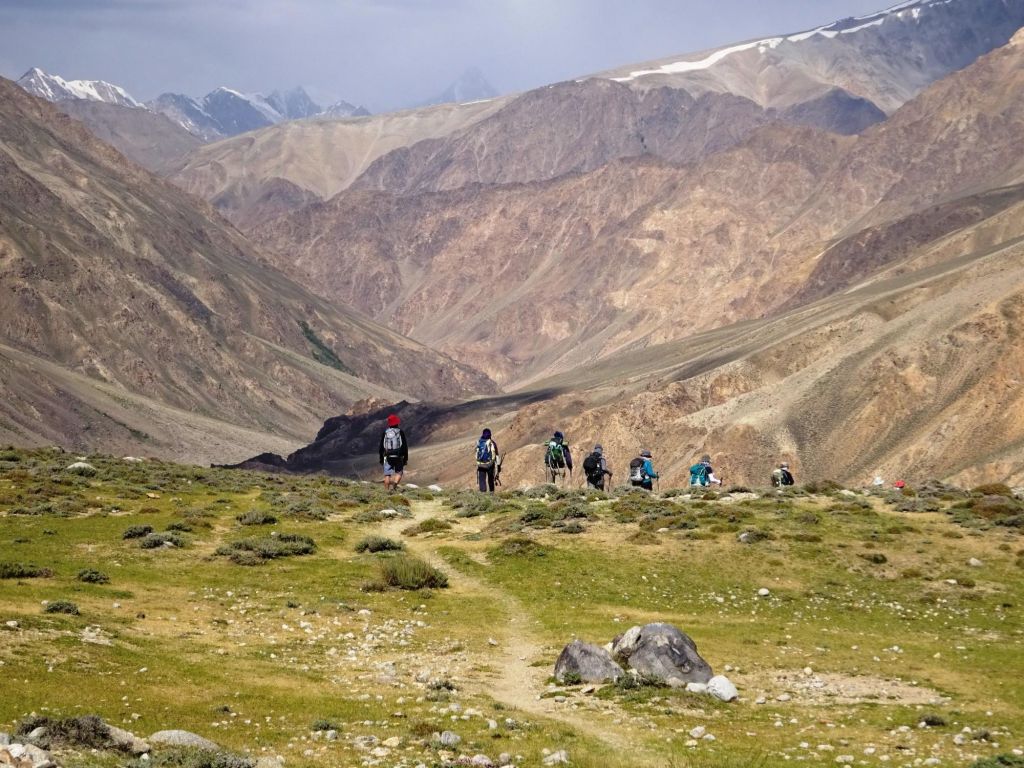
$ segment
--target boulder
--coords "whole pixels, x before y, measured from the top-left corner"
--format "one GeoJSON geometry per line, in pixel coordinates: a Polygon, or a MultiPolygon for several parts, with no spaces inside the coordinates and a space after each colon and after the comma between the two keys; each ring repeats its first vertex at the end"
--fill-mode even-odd
{"type": "Polygon", "coordinates": [[[734,684],[726,677],[722,675],[717,675],[709,680],[707,686],[707,693],[712,696],[726,702],[732,701],[738,698],[738,693],[734,684]]]}
{"type": "Polygon", "coordinates": [[[212,741],[196,734],[183,730],[164,730],[152,734],[149,738],[150,743],[172,746],[178,746],[193,747],[208,750],[220,750],[219,745],[212,741]]]}
{"type": "Polygon", "coordinates": [[[67,466],[67,471],[84,476],[93,476],[97,474],[97,471],[95,467],[88,463],[83,461],[77,461],[67,466]]]}
{"type": "Polygon", "coordinates": [[[555,664],[554,677],[560,682],[575,678],[582,682],[599,683],[618,680],[624,673],[623,669],[617,664],[607,650],[601,647],[576,640],[564,647],[555,664]]]}
{"type": "Polygon", "coordinates": [[[713,675],[710,665],[700,656],[692,639],[673,625],[662,623],[654,623],[639,627],[633,627],[613,642],[613,652],[618,659],[640,674],[659,680],[673,687],[684,687],[689,683],[708,683],[713,675]]]}
{"type": "Polygon", "coordinates": [[[150,747],[147,742],[128,731],[108,724],[108,734],[111,741],[117,748],[130,752],[135,755],[140,755],[150,752],[150,747]]]}
{"type": "Polygon", "coordinates": [[[567,764],[570,762],[568,754],[565,750],[559,750],[543,758],[543,764],[547,766],[554,765],[567,764]]]}
{"type": "Polygon", "coordinates": [[[439,739],[440,744],[445,747],[453,747],[458,745],[461,741],[461,737],[451,731],[446,731],[441,732],[439,739]]]}
{"type": "Polygon", "coordinates": [[[285,762],[280,756],[261,756],[256,761],[255,768],[284,768],[285,762]]]}

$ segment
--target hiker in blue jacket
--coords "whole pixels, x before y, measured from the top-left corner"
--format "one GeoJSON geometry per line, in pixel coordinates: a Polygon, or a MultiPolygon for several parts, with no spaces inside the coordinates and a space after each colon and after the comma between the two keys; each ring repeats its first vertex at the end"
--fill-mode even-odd
{"type": "Polygon", "coordinates": [[[654,469],[652,461],[652,453],[648,450],[642,450],[639,456],[630,461],[630,482],[632,486],[642,488],[649,491],[653,490],[653,480],[659,478],[658,474],[654,469]]]}
{"type": "Polygon", "coordinates": [[[490,428],[484,428],[477,444],[476,457],[477,464],[478,486],[480,491],[494,493],[495,489],[496,474],[500,469],[500,456],[496,442],[492,439],[492,434],[490,428]]]}

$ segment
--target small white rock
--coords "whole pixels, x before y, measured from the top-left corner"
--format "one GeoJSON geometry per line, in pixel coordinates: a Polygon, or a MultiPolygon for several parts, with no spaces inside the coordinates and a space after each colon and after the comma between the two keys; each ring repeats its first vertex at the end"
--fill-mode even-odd
{"type": "Polygon", "coordinates": [[[707,685],[707,693],[712,696],[726,702],[732,701],[738,698],[738,692],[734,684],[726,677],[722,675],[718,675],[710,679],[707,685]]]}
{"type": "Polygon", "coordinates": [[[769,589],[762,587],[757,592],[758,596],[763,597],[768,597],[771,593],[769,589]]]}

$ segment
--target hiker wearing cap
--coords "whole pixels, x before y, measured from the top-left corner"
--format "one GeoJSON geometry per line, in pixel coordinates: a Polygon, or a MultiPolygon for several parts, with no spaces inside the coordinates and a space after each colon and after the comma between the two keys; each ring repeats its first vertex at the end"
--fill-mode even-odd
{"type": "Polygon", "coordinates": [[[400,418],[395,414],[390,414],[386,421],[387,426],[382,434],[379,447],[379,461],[383,468],[383,483],[386,491],[396,490],[401,481],[403,472],[408,460],[408,445],[404,431],[400,427],[400,418]]]}
{"type": "Polygon", "coordinates": [[[477,444],[476,455],[478,486],[480,491],[494,493],[496,481],[500,483],[497,479],[500,469],[501,459],[496,442],[493,440],[491,430],[485,427],[482,432],[477,444]]]}
{"type": "Polygon", "coordinates": [[[587,487],[603,491],[605,490],[605,477],[612,477],[612,472],[607,469],[607,462],[603,454],[603,445],[597,444],[590,455],[583,461],[583,469],[586,476],[587,487]]]}
{"type": "Polygon", "coordinates": [[[569,445],[565,442],[563,432],[555,431],[551,440],[547,442],[544,460],[548,483],[556,484],[560,478],[564,482],[568,473],[570,476],[574,468],[569,445]]]}
{"type": "Polygon", "coordinates": [[[690,486],[698,486],[721,485],[721,480],[715,477],[711,463],[711,459],[709,455],[704,455],[699,462],[690,467],[690,486]]]}
{"type": "Polygon", "coordinates": [[[641,450],[639,456],[630,461],[630,481],[632,486],[642,488],[649,491],[653,490],[653,480],[659,478],[658,473],[654,470],[652,462],[652,453],[648,450],[641,450]]]}
{"type": "Polygon", "coordinates": [[[789,469],[788,463],[783,462],[773,471],[771,476],[772,486],[776,488],[781,488],[785,486],[794,486],[794,478],[789,469]]]}

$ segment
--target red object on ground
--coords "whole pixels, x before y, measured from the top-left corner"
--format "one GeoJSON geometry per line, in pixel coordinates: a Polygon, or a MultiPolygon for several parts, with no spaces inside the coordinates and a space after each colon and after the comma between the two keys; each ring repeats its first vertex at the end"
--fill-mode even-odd
{"type": "Polygon", "coordinates": [[[902,489],[906,487],[906,483],[901,480],[899,480],[894,483],[894,487],[898,489],[902,489]]]}

